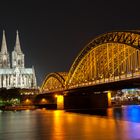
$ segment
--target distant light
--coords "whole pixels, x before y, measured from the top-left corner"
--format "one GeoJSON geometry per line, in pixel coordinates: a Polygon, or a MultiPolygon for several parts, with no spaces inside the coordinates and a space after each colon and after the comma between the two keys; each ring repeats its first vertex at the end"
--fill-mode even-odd
{"type": "Polygon", "coordinates": [[[56,94],[55,97],[56,98],[59,96],[56,94]]]}
{"type": "Polygon", "coordinates": [[[32,104],[32,101],[30,99],[26,99],[25,102],[26,105],[32,104]]]}
{"type": "Polygon", "coordinates": [[[46,104],[47,102],[48,101],[44,98],[42,98],[40,102],[42,104],[46,104]]]}

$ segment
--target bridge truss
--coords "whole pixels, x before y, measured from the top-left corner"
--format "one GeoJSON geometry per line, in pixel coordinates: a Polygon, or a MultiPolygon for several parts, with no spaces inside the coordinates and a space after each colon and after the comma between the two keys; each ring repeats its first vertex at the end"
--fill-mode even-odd
{"type": "Polygon", "coordinates": [[[64,85],[57,89],[60,90],[71,89],[75,88],[88,86],[90,85],[94,85],[103,83],[129,79],[133,78],[138,77],[140,76],[140,32],[138,31],[127,31],[123,32],[112,32],[101,35],[94,39],[88,44],[84,47],[84,48],[79,54],[75,60],[68,73],[63,79],[63,83],[58,77],[51,75],[50,74],[43,84],[43,85],[47,85],[45,87],[41,86],[45,89],[46,87],[50,88],[51,87],[49,84],[51,80],[54,81],[56,80],[58,83],[52,85],[53,89],[55,85],[64,85]]]}
{"type": "Polygon", "coordinates": [[[52,91],[50,92],[60,91],[64,90],[65,86],[64,87],[65,81],[67,74],[66,72],[54,72],[56,73],[51,73],[48,75],[46,77],[41,87],[41,91],[42,93],[46,93],[52,91]]]}

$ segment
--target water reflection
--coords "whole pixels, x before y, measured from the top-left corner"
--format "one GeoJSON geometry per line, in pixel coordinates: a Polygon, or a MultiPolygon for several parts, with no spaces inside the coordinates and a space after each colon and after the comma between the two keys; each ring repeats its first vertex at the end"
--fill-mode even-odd
{"type": "Polygon", "coordinates": [[[10,112],[0,112],[0,140],[56,140],[94,140],[92,139],[99,140],[124,140],[122,139],[129,140],[136,140],[140,139],[140,132],[139,134],[140,127],[140,106],[125,106],[121,108],[110,109],[103,111],[100,110],[99,113],[98,111],[87,114],[84,111],[84,114],[80,113],[76,113],[61,111],[52,111],[43,109],[41,110],[30,111],[10,112]],[[99,114],[100,111],[103,112],[99,114]]]}
{"type": "Polygon", "coordinates": [[[29,111],[20,112],[10,111],[8,112],[2,112],[0,118],[0,139],[3,140],[16,140],[22,138],[26,138],[23,136],[30,135],[30,140],[31,140],[35,139],[33,137],[33,133],[30,132],[34,130],[34,126],[33,128],[35,121],[34,123],[34,119],[32,119],[32,116],[31,116],[29,111]]]}
{"type": "Polygon", "coordinates": [[[123,113],[124,111],[123,116],[124,114],[123,118],[125,118],[127,120],[135,122],[139,122],[140,124],[140,106],[136,105],[131,105],[133,106],[124,106],[123,109],[123,113]]]}
{"type": "MultiPolygon", "coordinates": [[[[95,115],[102,116],[108,116],[108,109],[96,109],[92,110],[75,110],[69,111],[67,112],[71,112],[83,114],[95,115]]],[[[111,109],[111,111],[112,111],[112,110],[111,109]]]]}

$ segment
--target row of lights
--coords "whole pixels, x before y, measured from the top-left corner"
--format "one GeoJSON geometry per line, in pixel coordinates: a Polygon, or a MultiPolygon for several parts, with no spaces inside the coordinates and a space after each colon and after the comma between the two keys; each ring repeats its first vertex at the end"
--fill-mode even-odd
{"type": "MultiPolygon", "coordinates": [[[[100,83],[109,82],[113,81],[117,81],[121,79],[124,79],[132,77],[132,74],[128,74],[124,75],[121,75],[119,78],[119,76],[108,78],[103,79],[99,80],[91,79],[96,81],[92,81],[88,82],[89,81],[85,80],[84,83],[80,83],[79,81],[79,84],[69,86],[71,87],[69,88],[73,88],[83,86],[94,85],[100,83]],[[125,77],[122,77],[123,76],[125,77]]],[[[62,86],[56,86],[52,88],[48,88],[44,90],[48,91],[50,90],[54,90],[58,88],[60,89],[58,90],[62,90],[64,88],[59,88],[62,86]]],[[[134,72],[135,77],[136,76],[139,76],[140,74],[140,73],[135,74],[134,72]]],[[[138,68],[136,68],[136,71],[138,71],[138,68]]],[[[122,71],[122,74],[124,74],[124,71],[122,71]]]]}
{"type": "Polygon", "coordinates": [[[24,92],[26,93],[21,93],[21,95],[34,95],[34,93],[32,92],[24,92]]]}

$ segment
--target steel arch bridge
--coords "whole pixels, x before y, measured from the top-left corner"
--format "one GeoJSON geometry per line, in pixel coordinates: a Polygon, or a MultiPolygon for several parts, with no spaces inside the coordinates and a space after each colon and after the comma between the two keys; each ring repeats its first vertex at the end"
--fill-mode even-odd
{"type": "Polygon", "coordinates": [[[65,87],[65,81],[67,74],[66,72],[53,72],[55,73],[50,73],[50,74],[46,76],[45,81],[44,79],[43,83],[41,87],[41,91],[42,93],[46,93],[52,91],[50,92],[60,91],[64,89],[65,87]]]}
{"type": "Polygon", "coordinates": [[[52,86],[57,92],[57,89],[62,91],[70,89],[80,88],[81,87],[94,86],[94,85],[123,80],[132,79],[138,77],[140,77],[140,31],[135,30],[137,31],[123,31],[109,32],[105,34],[99,36],[95,38],[84,47],[84,48],[79,54],[72,65],[69,71],[65,76],[63,80],[63,82],[59,79],[51,74],[47,76],[43,83],[42,88],[43,89],[50,89],[50,90],[48,90],[49,92],[53,91],[49,88],[52,86]],[[56,80],[56,84],[51,85],[51,86],[49,85],[49,81],[54,78],[54,79],[58,79],[56,80]],[[56,87],[60,86],[61,84],[61,88],[55,88],[56,87]]]}

